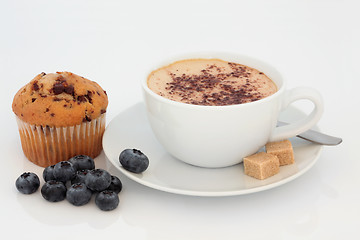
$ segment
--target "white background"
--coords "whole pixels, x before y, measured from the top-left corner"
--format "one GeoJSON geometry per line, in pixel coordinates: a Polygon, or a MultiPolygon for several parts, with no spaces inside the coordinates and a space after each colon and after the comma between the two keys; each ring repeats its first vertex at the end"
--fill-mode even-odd
{"type": "Polygon", "coordinates": [[[359,106],[360,6],[357,1],[343,0],[265,0],[243,1],[228,0],[206,1],[189,0],[175,1],[120,1],[96,1],[75,0],[71,1],[3,0],[0,5],[0,80],[2,92],[0,96],[1,122],[0,225],[1,235],[17,239],[147,239],[241,239],[359,239],[360,211],[359,106]],[[124,185],[118,208],[111,212],[102,212],[92,204],[77,208],[70,205],[66,201],[54,204],[46,202],[39,192],[29,196],[18,193],[14,184],[17,177],[25,171],[34,171],[41,177],[42,169],[27,161],[22,152],[16,122],[11,109],[12,100],[17,90],[41,72],[70,71],[98,82],[108,93],[110,103],[107,112],[108,123],[118,114],[142,100],[140,81],[146,74],[147,66],[174,55],[194,51],[224,51],[249,55],[263,60],[275,66],[288,81],[288,87],[309,86],[316,88],[322,93],[325,104],[325,112],[318,125],[323,132],[344,138],[344,143],[335,147],[325,147],[321,156],[313,168],[299,178],[280,187],[258,193],[240,196],[211,198],[183,196],[154,190],[132,181],[110,166],[103,152],[96,160],[98,165],[119,176],[124,185]]]}

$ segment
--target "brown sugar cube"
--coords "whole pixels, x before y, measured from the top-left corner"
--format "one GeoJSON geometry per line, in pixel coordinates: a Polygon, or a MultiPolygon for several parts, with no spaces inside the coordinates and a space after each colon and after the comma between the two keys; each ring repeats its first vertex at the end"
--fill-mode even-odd
{"type": "Polygon", "coordinates": [[[245,174],[252,177],[262,180],[278,173],[280,169],[280,167],[278,158],[274,155],[269,154],[264,152],[260,152],[253,155],[244,158],[243,161],[245,174]]]}
{"type": "Polygon", "coordinates": [[[278,157],[280,164],[280,166],[292,164],[294,163],[294,154],[292,145],[290,141],[288,140],[282,140],[284,141],[274,142],[270,142],[265,145],[266,151],[267,153],[272,154],[278,157]]]}

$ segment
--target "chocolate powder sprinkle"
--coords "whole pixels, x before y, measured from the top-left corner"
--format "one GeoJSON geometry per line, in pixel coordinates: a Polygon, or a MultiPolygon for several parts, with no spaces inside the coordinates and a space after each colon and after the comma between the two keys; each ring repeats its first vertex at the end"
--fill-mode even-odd
{"type": "Polygon", "coordinates": [[[202,100],[198,101],[191,101],[191,104],[200,105],[219,105],[217,106],[226,105],[239,104],[259,100],[261,97],[258,92],[252,92],[253,90],[249,82],[245,84],[239,89],[233,87],[228,81],[223,81],[232,78],[248,78],[250,75],[243,66],[229,62],[229,66],[234,70],[230,73],[224,74],[221,68],[216,68],[217,72],[215,73],[211,73],[211,69],[215,68],[215,66],[211,64],[208,68],[201,70],[201,74],[197,75],[189,75],[183,74],[177,77],[175,73],[170,73],[173,82],[168,83],[166,89],[172,94],[176,94],[182,97],[182,102],[191,99],[191,95],[197,92],[203,94],[202,100]],[[209,95],[205,94],[204,90],[214,88],[215,86],[221,88],[220,92],[216,92],[209,95]]]}

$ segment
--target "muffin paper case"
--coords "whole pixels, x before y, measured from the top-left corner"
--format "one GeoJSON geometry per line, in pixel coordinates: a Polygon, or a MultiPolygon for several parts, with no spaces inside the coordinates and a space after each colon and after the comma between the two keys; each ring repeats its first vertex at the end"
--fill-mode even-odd
{"type": "Polygon", "coordinates": [[[102,149],[102,137],[105,130],[106,120],[105,122],[106,114],[104,113],[97,118],[90,121],[84,122],[78,125],[66,127],[55,127],[31,125],[23,121],[17,117],[17,120],[22,147],[24,154],[29,160],[37,165],[44,167],[56,164],[58,162],[63,161],[80,154],[87,155],[93,158],[99,155],[102,149]]]}

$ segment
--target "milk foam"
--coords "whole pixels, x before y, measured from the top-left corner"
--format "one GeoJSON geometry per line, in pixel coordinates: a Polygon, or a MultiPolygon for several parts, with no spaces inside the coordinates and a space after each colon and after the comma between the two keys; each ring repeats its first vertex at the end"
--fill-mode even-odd
{"type": "Polygon", "coordinates": [[[208,105],[217,106],[239,104],[256,101],[271,95],[277,91],[277,87],[273,81],[263,73],[253,68],[241,64],[229,62],[218,59],[188,59],[175,62],[167,66],[165,66],[154,71],[149,75],[147,83],[150,89],[159,95],[174,101],[198,105],[208,105]]]}

